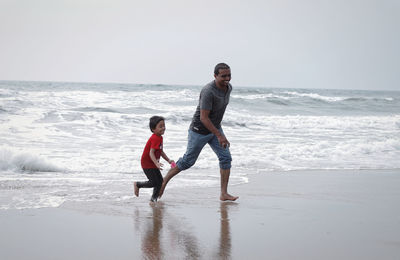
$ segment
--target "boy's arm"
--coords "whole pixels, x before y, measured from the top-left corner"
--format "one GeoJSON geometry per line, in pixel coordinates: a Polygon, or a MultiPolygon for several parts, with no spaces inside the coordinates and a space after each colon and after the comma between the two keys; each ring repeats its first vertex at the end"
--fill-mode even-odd
{"type": "Polygon", "coordinates": [[[221,146],[225,148],[230,146],[230,144],[226,137],[219,132],[219,131],[213,124],[209,118],[209,116],[210,110],[205,110],[201,109],[200,112],[200,120],[207,129],[215,135],[216,135],[221,146]]]}
{"type": "Polygon", "coordinates": [[[160,167],[164,166],[156,159],[155,153],[155,149],[153,148],[151,148],[149,154],[149,155],[151,159],[158,169],[163,169],[160,167]]]}
{"type": "Polygon", "coordinates": [[[173,161],[174,160],[170,160],[166,154],[165,154],[163,150],[161,153],[162,158],[168,162],[170,165],[173,161]]]}

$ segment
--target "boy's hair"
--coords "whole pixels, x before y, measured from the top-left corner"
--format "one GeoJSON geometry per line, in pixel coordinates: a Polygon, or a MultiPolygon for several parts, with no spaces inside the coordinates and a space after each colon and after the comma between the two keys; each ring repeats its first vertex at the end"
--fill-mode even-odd
{"type": "Polygon", "coordinates": [[[222,69],[230,69],[230,68],[227,64],[223,63],[220,63],[216,65],[214,69],[214,74],[217,75],[219,74],[219,70],[222,69]]]}
{"type": "Polygon", "coordinates": [[[153,116],[150,118],[149,125],[150,129],[153,133],[153,129],[155,129],[157,125],[160,121],[164,121],[165,119],[163,117],[159,116],[153,116]]]}

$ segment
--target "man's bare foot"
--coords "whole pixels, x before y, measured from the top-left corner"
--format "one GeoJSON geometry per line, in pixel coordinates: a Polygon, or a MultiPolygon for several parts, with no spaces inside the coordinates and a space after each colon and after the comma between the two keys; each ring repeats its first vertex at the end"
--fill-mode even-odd
{"type": "Polygon", "coordinates": [[[166,185],[166,184],[167,183],[163,182],[159,192],[159,194],[158,198],[161,198],[165,189],[166,185]]]}
{"type": "Polygon", "coordinates": [[[139,195],[139,189],[137,185],[137,182],[134,182],[134,193],[137,198],[139,195]]]}
{"type": "Polygon", "coordinates": [[[221,194],[220,199],[222,201],[234,201],[238,199],[240,197],[236,196],[233,196],[229,194],[221,194]]]}

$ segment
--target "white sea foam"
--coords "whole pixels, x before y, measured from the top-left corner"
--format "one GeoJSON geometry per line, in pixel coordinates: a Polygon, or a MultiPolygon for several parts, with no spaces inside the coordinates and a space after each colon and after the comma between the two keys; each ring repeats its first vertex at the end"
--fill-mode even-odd
{"type": "Polygon", "coordinates": [[[259,94],[241,95],[234,94],[233,93],[232,98],[244,99],[251,100],[256,100],[269,99],[274,98],[287,100],[292,98],[291,97],[283,95],[281,95],[270,93],[266,93],[264,94],[259,94]]]}
{"type": "MultiPolygon", "coordinates": [[[[198,102],[200,87],[148,86],[132,86],[56,83],[50,86],[45,83],[11,83],[0,84],[0,209],[19,208],[56,207],[67,201],[126,200],[132,193],[132,180],[146,180],[140,166],[140,158],[145,144],[151,133],[148,127],[149,116],[157,114],[165,117],[167,130],[164,136],[164,149],[170,158],[177,160],[186,152],[187,130],[198,102]]],[[[397,93],[375,93],[365,92],[250,89],[235,88],[222,125],[230,143],[233,160],[230,185],[247,182],[249,174],[260,172],[278,170],[321,169],[400,169],[400,99],[397,93]]],[[[171,181],[171,188],[187,186],[219,186],[219,163],[213,151],[206,145],[193,168],[171,181]]],[[[150,195],[151,191],[146,191],[143,195],[150,195]]],[[[169,167],[165,166],[164,175],[169,167]]]]}
{"type": "Polygon", "coordinates": [[[301,93],[293,91],[286,91],[282,93],[284,93],[289,95],[293,97],[309,97],[309,98],[321,100],[329,102],[333,102],[342,101],[348,98],[346,97],[325,96],[315,93],[301,93]]]}
{"type": "Polygon", "coordinates": [[[0,171],[10,171],[41,172],[58,172],[63,170],[50,163],[43,158],[27,153],[14,154],[14,153],[7,149],[2,149],[0,146],[0,171]]]}

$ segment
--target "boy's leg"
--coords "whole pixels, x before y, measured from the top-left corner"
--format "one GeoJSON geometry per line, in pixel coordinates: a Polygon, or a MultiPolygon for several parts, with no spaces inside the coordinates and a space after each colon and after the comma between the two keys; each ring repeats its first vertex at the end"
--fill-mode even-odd
{"type": "Polygon", "coordinates": [[[150,181],[136,182],[136,184],[139,189],[142,188],[150,188],[154,187],[154,183],[153,182],[149,180],[150,181]]]}
{"type": "Polygon", "coordinates": [[[163,180],[163,178],[160,171],[157,169],[155,169],[154,174],[154,183],[155,183],[152,196],[151,199],[151,201],[156,202],[158,198],[160,190],[163,180]]]}
{"type": "Polygon", "coordinates": [[[137,186],[137,182],[134,182],[134,193],[137,198],[139,195],[139,187],[137,186]]]}
{"type": "Polygon", "coordinates": [[[153,169],[143,169],[143,170],[146,175],[149,181],[137,182],[136,183],[137,188],[150,188],[154,187],[155,183],[153,169]]]}

